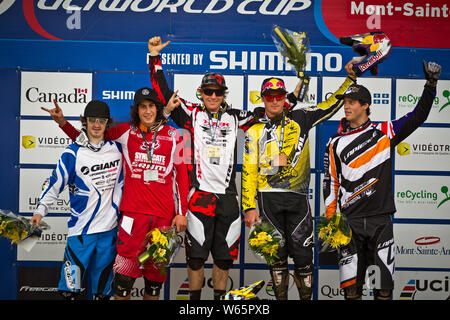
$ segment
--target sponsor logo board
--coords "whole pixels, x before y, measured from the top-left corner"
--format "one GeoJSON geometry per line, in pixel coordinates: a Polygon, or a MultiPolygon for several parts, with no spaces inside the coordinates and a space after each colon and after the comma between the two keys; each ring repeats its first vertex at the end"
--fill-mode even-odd
{"type": "Polygon", "coordinates": [[[425,170],[430,171],[447,171],[450,160],[450,144],[448,140],[448,128],[438,128],[420,127],[403,141],[397,145],[395,155],[395,170],[416,170],[421,171],[425,170]]]}
{"type": "Polygon", "coordinates": [[[17,246],[17,261],[62,261],[64,256],[64,252],[67,241],[67,235],[68,231],[67,224],[68,217],[51,217],[47,216],[43,219],[50,227],[50,229],[44,230],[32,250],[29,252],[24,249],[20,243],[17,246]]]}
{"type": "Polygon", "coordinates": [[[450,239],[448,235],[448,225],[426,224],[404,224],[394,223],[395,250],[395,267],[413,267],[436,268],[447,268],[450,264],[450,239]]]}
{"type": "Polygon", "coordinates": [[[81,116],[87,103],[92,100],[92,73],[50,72],[33,72],[23,71],[21,74],[21,88],[20,107],[22,116],[49,116],[46,111],[41,110],[41,107],[54,108],[53,100],[56,99],[58,103],[63,110],[65,116],[81,116]]]}
{"type": "MultiPolygon", "coordinates": [[[[72,143],[71,139],[65,134],[53,120],[20,120],[20,150],[19,155],[20,163],[29,164],[56,164],[56,163],[64,150],[68,145],[72,143]]],[[[69,121],[77,128],[81,128],[81,123],[78,121],[69,121]]]]}
{"type": "Polygon", "coordinates": [[[425,176],[403,175],[396,175],[394,193],[397,211],[395,215],[396,218],[440,219],[450,219],[450,195],[449,190],[450,184],[450,180],[448,176],[425,176]]]}

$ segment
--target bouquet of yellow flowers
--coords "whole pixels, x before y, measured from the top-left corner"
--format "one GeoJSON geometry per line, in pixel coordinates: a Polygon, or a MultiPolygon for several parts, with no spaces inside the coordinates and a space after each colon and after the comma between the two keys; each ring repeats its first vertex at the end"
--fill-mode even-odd
{"type": "Polygon", "coordinates": [[[337,249],[342,246],[346,246],[351,241],[352,231],[347,222],[345,215],[339,213],[335,213],[332,217],[328,219],[322,216],[318,225],[318,238],[324,241],[324,249],[330,246],[333,249],[337,249]]]}
{"type": "Polygon", "coordinates": [[[275,231],[274,227],[270,224],[266,222],[256,222],[249,234],[248,242],[251,250],[257,255],[264,258],[269,266],[273,264],[278,258],[278,249],[280,245],[280,237],[275,231]]]}
{"type": "Polygon", "coordinates": [[[146,248],[144,252],[138,256],[138,261],[143,265],[149,260],[151,260],[154,266],[159,270],[162,275],[165,275],[166,269],[173,260],[178,252],[182,241],[178,236],[175,228],[167,227],[160,228],[154,228],[147,234],[144,246],[146,248]]]}
{"type": "Polygon", "coordinates": [[[49,226],[45,222],[41,222],[39,228],[30,222],[30,220],[24,217],[20,217],[10,211],[0,209],[0,237],[4,237],[10,239],[12,244],[15,244],[32,236],[40,236],[43,230],[49,229],[49,226]]]}

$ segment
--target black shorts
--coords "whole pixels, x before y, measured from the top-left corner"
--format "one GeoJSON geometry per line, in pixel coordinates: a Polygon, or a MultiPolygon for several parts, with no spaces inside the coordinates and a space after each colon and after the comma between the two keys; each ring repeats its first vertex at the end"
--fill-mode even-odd
{"type": "Polygon", "coordinates": [[[340,284],[341,282],[341,289],[352,285],[362,286],[366,281],[366,271],[370,266],[374,270],[370,277],[372,288],[379,289],[393,289],[394,259],[394,249],[393,226],[390,214],[386,214],[366,217],[350,218],[347,220],[352,230],[352,238],[349,244],[345,247],[339,250],[340,284]]]}
{"type": "Polygon", "coordinates": [[[188,223],[186,234],[186,256],[187,260],[194,258],[207,259],[210,251],[214,260],[236,260],[238,257],[239,243],[241,231],[241,220],[237,194],[216,194],[195,190],[190,195],[187,215],[188,223]]]}
{"type": "Polygon", "coordinates": [[[285,260],[288,256],[292,258],[296,266],[302,267],[312,265],[313,257],[313,246],[314,242],[313,223],[308,196],[291,192],[258,192],[258,200],[259,212],[262,221],[268,222],[282,235],[282,242],[279,248],[278,255],[281,260],[285,260]]]}

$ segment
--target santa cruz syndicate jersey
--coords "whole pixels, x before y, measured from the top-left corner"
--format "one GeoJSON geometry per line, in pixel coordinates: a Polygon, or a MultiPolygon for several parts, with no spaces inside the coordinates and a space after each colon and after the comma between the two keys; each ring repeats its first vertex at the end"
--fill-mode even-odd
{"type": "Polygon", "coordinates": [[[271,121],[267,118],[252,126],[247,130],[244,148],[244,162],[242,174],[242,200],[243,210],[256,209],[255,192],[293,192],[301,194],[308,194],[310,178],[309,130],[332,116],[343,105],[343,101],[336,99],[336,94],[342,94],[354,81],[348,76],[342,85],[330,98],[314,107],[308,107],[290,111],[286,115],[277,121],[271,121]],[[286,165],[280,165],[277,161],[281,155],[286,157],[286,165]]]}
{"type": "Polygon", "coordinates": [[[120,145],[107,140],[98,152],[74,143],[68,146],[62,154],[51,176],[44,183],[38,206],[35,212],[45,216],[49,208],[67,185],[69,190],[71,214],[68,223],[68,236],[83,235],[108,231],[117,226],[118,210],[122,195],[123,180],[122,167],[122,159],[120,145]]]}
{"type": "MultiPolygon", "coordinates": [[[[235,182],[235,176],[237,159],[236,144],[239,128],[245,129],[246,125],[254,118],[252,112],[233,109],[224,105],[217,115],[210,114],[203,105],[191,103],[181,99],[181,105],[170,113],[172,120],[180,127],[188,130],[192,139],[190,156],[193,163],[188,166],[192,179],[191,183],[196,189],[208,192],[222,194],[231,192],[237,194],[235,182]]],[[[168,101],[174,92],[168,87],[161,64],[160,56],[151,56],[149,64],[152,86],[158,94],[161,101],[168,101]]]]}
{"type": "Polygon", "coordinates": [[[327,145],[324,160],[325,173],[323,190],[327,217],[331,217],[339,207],[340,211],[350,218],[383,214],[392,214],[396,211],[392,191],[392,166],[391,161],[395,146],[407,137],[425,121],[430,111],[436,91],[433,87],[425,86],[421,98],[413,111],[398,119],[377,124],[372,123],[369,121],[358,128],[352,129],[348,127],[348,123],[342,118],[337,134],[330,139],[327,145]]]}
{"type": "MultiPolygon", "coordinates": [[[[183,148],[176,146],[181,143],[181,137],[176,129],[167,125],[158,126],[151,165],[148,159],[146,144],[151,150],[155,131],[147,132],[145,127],[140,129],[129,123],[123,123],[108,129],[105,133],[105,139],[116,141],[121,145],[123,158],[124,180],[123,196],[120,206],[120,211],[124,211],[158,216],[170,219],[175,214],[185,215],[187,208],[188,178],[186,165],[181,160],[183,156],[183,148]],[[158,170],[157,180],[151,181],[144,180],[144,170],[158,170]],[[174,197],[174,185],[176,190],[177,202],[174,197]],[[147,139],[143,140],[141,129],[147,139]]],[[[62,128],[73,141],[79,133],[68,121],[62,128]]]]}

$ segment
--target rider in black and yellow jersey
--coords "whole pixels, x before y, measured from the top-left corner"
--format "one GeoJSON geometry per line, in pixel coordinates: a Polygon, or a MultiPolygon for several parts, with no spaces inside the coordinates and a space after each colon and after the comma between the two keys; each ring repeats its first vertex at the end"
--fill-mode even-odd
{"type": "MultiPolygon", "coordinates": [[[[347,63],[346,69],[349,75],[341,86],[331,97],[315,106],[292,109],[286,108],[286,100],[295,104],[295,98],[292,94],[288,95],[283,80],[278,78],[269,78],[262,81],[261,94],[265,107],[265,116],[247,130],[244,151],[244,161],[242,175],[242,204],[245,215],[245,225],[250,228],[261,216],[262,220],[271,223],[282,238],[281,244],[278,252],[279,260],[270,267],[274,290],[277,300],[287,299],[286,281],[288,274],[287,255],[294,259],[294,278],[302,300],[311,299],[312,290],[313,224],[308,198],[310,175],[309,129],[330,118],[343,104],[335,95],[343,93],[355,80],[356,76],[347,63]],[[259,214],[256,209],[256,198],[258,202],[259,214]]],[[[300,88],[300,82],[294,93],[300,88]]]]}

